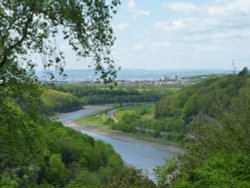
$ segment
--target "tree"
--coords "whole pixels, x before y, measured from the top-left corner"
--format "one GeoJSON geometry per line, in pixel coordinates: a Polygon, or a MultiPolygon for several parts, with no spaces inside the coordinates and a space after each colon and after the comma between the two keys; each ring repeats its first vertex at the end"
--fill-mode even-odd
{"type": "Polygon", "coordinates": [[[50,170],[50,174],[49,174],[52,181],[53,182],[57,182],[59,183],[62,179],[64,174],[65,168],[64,164],[61,159],[61,156],[57,154],[53,154],[49,159],[50,170]]]}
{"type": "Polygon", "coordinates": [[[113,61],[110,57],[111,50],[110,49],[114,42],[113,31],[110,25],[110,21],[112,14],[116,13],[115,7],[120,3],[119,0],[112,0],[109,5],[103,0],[61,0],[63,1],[51,0],[38,1],[32,0],[2,0],[0,7],[0,68],[1,74],[0,79],[2,85],[12,79],[18,79],[22,72],[32,71],[36,64],[29,55],[38,53],[43,55],[43,64],[45,69],[49,70],[49,67],[53,66],[63,74],[64,57],[63,53],[55,47],[54,39],[59,32],[62,32],[63,37],[69,44],[79,57],[90,57],[95,61],[94,66],[96,71],[101,73],[101,79],[105,82],[111,82],[116,76],[116,72],[113,61]]]}
{"type": "Polygon", "coordinates": [[[95,61],[94,66],[96,71],[101,73],[101,79],[105,82],[112,82],[116,76],[116,72],[113,61],[110,57],[110,49],[114,42],[112,27],[110,25],[110,20],[116,11],[115,8],[120,3],[119,0],[111,0],[109,4],[102,0],[45,0],[41,1],[33,0],[0,0],[0,149],[0,169],[3,170],[11,165],[15,166],[20,161],[24,163],[34,161],[40,155],[36,152],[41,152],[39,148],[43,147],[38,138],[39,130],[36,130],[36,125],[42,125],[44,118],[41,113],[41,102],[40,97],[42,89],[34,73],[36,63],[32,58],[32,54],[42,54],[44,68],[49,71],[51,67],[55,67],[62,75],[65,61],[63,53],[58,50],[55,46],[54,40],[60,32],[78,56],[91,58],[95,61]],[[37,151],[33,149],[37,147],[37,151]],[[25,148],[25,151],[20,150],[25,148]]]}
{"type": "Polygon", "coordinates": [[[249,73],[249,71],[247,67],[244,67],[241,72],[240,71],[238,75],[241,76],[247,76],[249,73]]]}

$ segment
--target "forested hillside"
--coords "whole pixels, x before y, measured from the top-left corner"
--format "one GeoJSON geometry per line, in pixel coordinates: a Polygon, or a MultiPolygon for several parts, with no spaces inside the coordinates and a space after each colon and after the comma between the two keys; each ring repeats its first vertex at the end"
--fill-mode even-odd
{"type": "Polygon", "coordinates": [[[209,79],[193,86],[170,93],[164,92],[167,96],[157,102],[155,106],[146,104],[142,106],[120,108],[115,111],[113,119],[106,117],[101,123],[99,120],[99,124],[108,125],[112,129],[135,134],[139,136],[148,137],[167,143],[168,142],[173,142],[185,145],[193,141],[194,137],[192,126],[193,121],[198,120],[206,121],[216,125],[220,124],[219,119],[224,116],[224,111],[230,111],[236,100],[238,100],[242,95],[246,95],[249,91],[249,86],[250,80],[247,70],[243,70],[239,75],[228,75],[215,78],[209,79]]]}
{"type": "MultiPolygon", "coordinates": [[[[149,105],[118,109],[112,118],[105,114],[95,114],[88,118],[114,129],[158,139],[157,140],[177,143],[185,149],[184,154],[167,161],[165,165],[156,167],[155,172],[158,182],[158,187],[188,188],[250,188],[250,75],[246,67],[236,76],[237,68],[249,65],[250,17],[250,3],[246,0],[225,0],[176,2],[172,0],[162,2],[158,1],[84,0],[0,0],[0,187],[7,188],[127,188],[153,188],[157,186],[139,171],[124,164],[121,158],[110,145],[92,138],[65,126],[51,117],[48,112],[64,112],[79,109],[82,105],[114,103],[122,107],[122,103],[157,102],[156,106],[149,105]],[[146,82],[143,86],[137,83],[130,88],[130,82],[122,82],[122,86],[115,87],[111,90],[108,84],[116,84],[119,66],[134,68],[159,69],[231,69],[227,59],[235,56],[237,61],[232,60],[233,75],[224,76],[206,80],[207,76],[203,82],[188,88],[179,88],[153,87],[161,83],[146,82]],[[45,81],[52,81],[57,75],[66,76],[64,69],[77,69],[88,67],[93,69],[100,82],[92,86],[83,84],[69,85],[60,84],[46,88],[36,75],[36,70],[41,69],[45,71],[45,81]],[[113,21],[117,11],[121,11],[113,21]]],[[[174,86],[178,82],[188,85],[197,83],[197,79],[189,81],[172,74],[174,78],[174,86]]],[[[144,165],[148,161],[140,160],[144,165]]],[[[202,75],[199,80],[204,80],[202,75]]],[[[165,76],[161,75],[166,82],[165,76]]]]}
{"type": "Polygon", "coordinates": [[[117,86],[112,89],[107,85],[99,84],[57,84],[51,88],[60,91],[67,92],[72,94],[76,97],[84,104],[95,104],[126,103],[150,102],[154,102],[158,100],[167,93],[171,93],[171,89],[168,88],[143,85],[139,86],[117,86]]]}
{"type": "Polygon", "coordinates": [[[72,95],[50,90],[46,92],[47,98],[41,96],[45,88],[35,75],[35,68],[41,66],[46,72],[50,79],[54,79],[53,69],[62,76],[66,62],[64,54],[57,44],[56,39],[70,46],[80,59],[88,58],[93,63],[93,67],[99,75],[102,82],[107,83],[113,82],[116,77],[116,70],[114,66],[114,62],[110,56],[110,49],[114,42],[113,30],[110,24],[110,20],[116,12],[116,6],[120,4],[120,0],[104,1],[64,1],[50,0],[36,1],[24,0],[20,1],[12,0],[3,0],[0,4],[0,187],[7,188],[41,188],[64,187],[70,188],[85,187],[114,187],[134,185],[138,187],[155,186],[135,170],[126,167],[120,157],[111,146],[68,128],[46,116],[44,109],[44,103],[49,110],[56,111],[67,110],[80,104],[72,95]]]}
{"type": "MultiPolygon", "coordinates": [[[[230,111],[235,102],[243,97],[240,96],[249,94],[249,90],[250,78],[248,74],[248,70],[244,70],[238,74],[240,75],[230,75],[208,80],[204,82],[182,90],[177,92],[173,95],[169,95],[157,103],[155,111],[155,118],[161,121],[169,119],[177,120],[181,119],[183,122],[183,130],[190,131],[190,127],[189,124],[195,119],[201,119],[214,124],[218,124],[217,120],[224,116],[224,111],[230,111]]],[[[166,120],[166,126],[168,124],[166,120]]]]}
{"type": "Polygon", "coordinates": [[[50,89],[46,90],[45,91],[41,97],[44,104],[44,108],[50,112],[65,112],[77,110],[82,108],[82,104],[81,103],[76,97],[69,93],[62,92],[50,89]]]}
{"type": "Polygon", "coordinates": [[[183,187],[240,187],[238,188],[250,187],[250,167],[250,158],[249,158],[250,144],[250,77],[246,68],[237,75],[226,76],[221,78],[214,79],[180,91],[173,95],[167,97],[159,102],[156,109],[156,116],[158,119],[173,118],[183,118],[184,124],[183,124],[186,135],[185,139],[192,142],[188,145],[186,153],[177,159],[167,162],[165,166],[155,168],[157,173],[160,186],[183,187]]]}
{"type": "MultiPolygon", "coordinates": [[[[0,187],[18,188],[31,187],[65,187],[69,188],[84,187],[114,187],[134,185],[138,187],[144,187],[148,185],[154,188],[154,184],[145,178],[138,172],[125,166],[119,155],[115,152],[111,146],[100,141],[96,141],[92,138],[88,136],[69,128],[64,127],[60,122],[53,121],[44,115],[41,108],[42,102],[36,89],[33,88],[32,95],[28,96],[19,92],[19,99],[24,99],[20,103],[10,98],[5,98],[5,107],[0,109],[0,116],[1,120],[0,133],[0,187]],[[32,98],[33,103],[29,105],[29,101],[25,101],[26,97],[32,98]]],[[[35,83],[33,86],[38,87],[35,83]]]]}
{"type": "Polygon", "coordinates": [[[113,118],[108,118],[105,114],[92,116],[86,119],[79,120],[78,123],[92,121],[103,126],[107,125],[112,129],[118,130],[149,138],[155,138],[160,141],[172,142],[181,144],[186,149],[185,154],[166,162],[165,166],[159,166],[154,169],[158,180],[159,187],[178,187],[176,188],[193,187],[197,188],[204,187],[237,187],[241,188],[250,187],[250,160],[249,156],[250,146],[250,78],[248,69],[244,68],[238,75],[228,75],[210,79],[196,85],[176,91],[157,102],[156,106],[152,105],[134,106],[120,108],[116,110],[113,118]],[[100,119],[98,122],[96,118],[100,119]]]}
{"type": "Polygon", "coordinates": [[[182,116],[186,123],[189,123],[196,114],[201,113],[208,115],[212,117],[216,117],[220,114],[217,113],[222,109],[219,108],[228,109],[234,100],[239,97],[242,92],[246,89],[248,89],[250,80],[248,75],[243,76],[239,75],[231,76],[233,75],[225,76],[209,80],[178,92],[176,94],[168,96],[164,99],[158,102],[156,110],[156,117],[159,118],[178,116],[182,116]]]}

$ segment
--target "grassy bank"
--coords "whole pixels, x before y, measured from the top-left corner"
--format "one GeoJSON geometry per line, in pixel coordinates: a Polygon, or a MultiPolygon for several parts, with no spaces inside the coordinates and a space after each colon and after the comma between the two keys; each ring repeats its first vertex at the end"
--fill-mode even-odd
{"type": "MultiPolygon", "coordinates": [[[[115,123],[111,118],[106,115],[107,110],[104,110],[104,111],[84,117],[81,118],[74,121],[77,125],[82,126],[86,128],[95,129],[95,132],[96,131],[113,134],[122,136],[131,137],[139,139],[146,141],[151,142],[162,144],[166,144],[176,146],[180,146],[180,144],[159,138],[153,137],[152,134],[148,134],[144,132],[138,130],[134,132],[122,131],[123,130],[114,129],[114,123],[115,123]]],[[[145,106],[129,107],[123,107],[116,110],[117,111],[115,115],[114,114],[114,118],[120,119],[121,112],[126,112],[132,109],[136,110],[138,114],[139,113],[146,107],[152,112],[152,105],[143,105],[145,106]]],[[[149,114],[145,114],[144,117],[150,118],[148,117],[153,115],[151,113],[149,114]]]]}
{"type": "Polygon", "coordinates": [[[74,121],[76,123],[81,126],[96,128],[100,129],[101,130],[111,130],[109,125],[105,124],[104,123],[101,119],[103,115],[104,117],[105,112],[103,112],[105,111],[94,114],[84,117],[81,118],[74,121]]]}

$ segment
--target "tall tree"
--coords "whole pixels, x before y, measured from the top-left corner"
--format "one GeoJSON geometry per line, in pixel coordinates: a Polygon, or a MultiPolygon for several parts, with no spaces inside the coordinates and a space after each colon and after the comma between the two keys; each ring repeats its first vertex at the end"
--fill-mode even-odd
{"type": "Polygon", "coordinates": [[[35,127],[36,124],[41,124],[43,118],[39,112],[41,89],[33,72],[37,62],[34,61],[32,54],[41,54],[43,65],[47,71],[50,67],[54,67],[62,73],[65,60],[63,53],[56,46],[54,40],[60,32],[78,56],[85,58],[92,58],[94,61],[94,66],[96,71],[101,73],[101,79],[105,82],[112,82],[116,76],[116,72],[113,61],[110,56],[110,49],[114,42],[113,30],[110,24],[110,20],[115,12],[116,7],[120,3],[119,0],[111,0],[109,1],[101,0],[18,0],[0,0],[0,149],[0,168],[1,170],[20,161],[29,162],[31,151],[35,152],[35,146],[42,146],[36,143],[39,134],[35,127]]]}
{"type": "Polygon", "coordinates": [[[62,73],[65,60],[63,53],[55,45],[54,40],[60,31],[64,38],[76,53],[79,57],[91,57],[94,61],[94,66],[96,71],[101,73],[101,79],[105,82],[110,82],[116,77],[116,73],[113,60],[110,57],[111,50],[110,49],[114,42],[113,31],[110,22],[112,14],[116,13],[115,7],[120,3],[119,0],[111,0],[109,4],[104,0],[46,0],[42,1],[32,0],[0,0],[0,68],[1,72],[0,79],[2,84],[10,79],[18,78],[17,72],[13,73],[15,71],[20,70],[24,71],[33,69],[36,64],[31,58],[31,54],[37,53],[43,55],[43,64],[45,69],[53,66],[62,73]]]}

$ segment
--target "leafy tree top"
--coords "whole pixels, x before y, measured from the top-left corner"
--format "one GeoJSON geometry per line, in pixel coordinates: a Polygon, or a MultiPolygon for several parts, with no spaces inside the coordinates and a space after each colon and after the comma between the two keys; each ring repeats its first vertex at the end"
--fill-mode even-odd
{"type": "Polygon", "coordinates": [[[1,75],[0,79],[2,83],[7,81],[11,78],[17,79],[19,71],[33,70],[37,63],[32,60],[31,55],[35,53],[42,54],[43,64],[44,68],[48,70],[52,66],[62,73],[65,60],[63,53],[55,45],[54,40],[59,32],[62,32],[64,38],[79,57],[88,57],[94,59],[94,67],[96,71],[101,73],[101,79],[105,82],[112,82],[116,76],[116,72],[113,61],[110,56],[110,49],[114,42],[113,31],[109,21],[116,12],[116,6],[120,4],[120,0],[112,0],[108,1],[102,0],[45,0],[41,1],[35,0],[0,0],[0,67],[1,75]],[[15,72],[12,74],[9,72],[15,72]]]}
{"type": "Polygon", "coordinates": [[[238,75],[241,76],[245,76],[249,75],[249,71],[247,67],[244,67],[241,72],[240,71],[238,75]]]}

